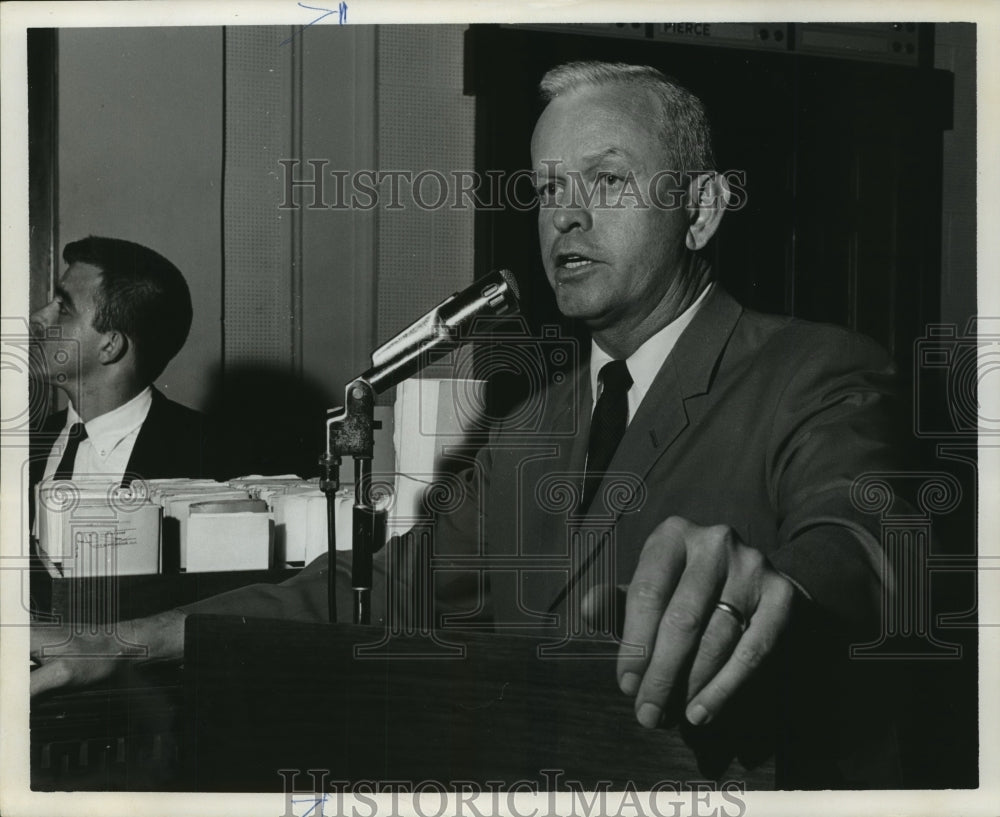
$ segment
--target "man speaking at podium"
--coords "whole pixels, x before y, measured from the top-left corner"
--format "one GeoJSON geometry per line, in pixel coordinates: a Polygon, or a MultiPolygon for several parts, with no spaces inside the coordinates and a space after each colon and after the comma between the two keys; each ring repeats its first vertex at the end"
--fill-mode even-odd
{"type": "MultiPolygon", "coordinates": [[[[616,667],[620,689],[635,700],[635,718],[647,728],[659,725],[669,698],[683,697],[682,712],[692,725],[710,723],[765,660],[799,610],[810,610],[848,632],[869,634],[877,625],[884,582],[877,520],[856,510],[849,499],[852,482],[863,473],[890,468],[888,413],[892,367],[884,351],[845,330],[748,312],[713,282],[713,271],[701,253],[715,233],[726,205],[726,182],[714,172],[707,119],[701,101],[650,67],[576,62],[551,70],[540,84],[545,106],[530,144],[539,197],[538,222],[542,259],[561,312],[588,325],[594,340],[588,368],[580,373],[582,401],[575,407],[565,389],[554,388],[546,398],[546,423],[571,413],[580,433],[555,444],[560,453],[541,469],[581,474],[580,512],[602,514],[607,474],[632,474],[645,486],[643,508],[617,522],[614,558],[625,594],[623,641],[646,648],[641,658],[623,652],[616,667]]],[[[531,523],[547,524],[541,509],[520,507],[513,485],[524,455],[499,439],[479,452],[481,483],[470,479],[465,505],[435,523],[435,552],[476,553],[482,529],[489,552],[552,546],[531,523]],[[498,538],[524,530],[517,547],[498,538]]],[[[230,612],[321,621],[326,619],[326,559],[321,557],[284,585],[248,588],[152,618],[123,624],[128,640],[148,644],[154,657],[180,656],[183,649],[183,617],[188,612],[230,612]]],[[[110,662],[49,659],[32,676],[33,692],[101,678],[110,662]]],[[[517,598],[504,598],[495,585],[488,610],[563,610],[568,594],[565,586],[541,583],[517,598]]],[[[458,582],[442,590],[450,609],[475,609],[470,588],[458,582]]],[[[612,588],[596,588],[583,603],[593,617],[615,603],[612,588]]]]}

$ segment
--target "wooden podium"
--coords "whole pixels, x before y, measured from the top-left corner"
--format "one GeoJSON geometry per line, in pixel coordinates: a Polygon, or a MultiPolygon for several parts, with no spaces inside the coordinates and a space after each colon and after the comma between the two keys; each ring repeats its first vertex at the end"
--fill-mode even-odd
{"type": "Polygon", "coordinates": [[[618,690],[607,644],[580,642],[573,645],[574,658],[538,655],[551,640],[470,632],[439,632],[433,637],[386,638],[383,628],[299,623],[237,616],[193,615],[187,618],[185,665],[124,665],[116,679],[83,691],[55,693],[31,702],[31,778],[33,790],[78,790],[282,792],[289,779],[299,791],[310,784],[309,770],[327,770],[329,781],[432,781],[450,790],[453,782],[531,784],[540,790],[648,789],[660,784],[712,781],[768,790],[776,786],[773,734],[765,725],[772,712],[736,701],[732,710],[753,715],[736,726],[722,716],[706,729],[683,724],[647,730],[636,723],[632,701],[618,690]]]}
{"type": "Polygon", "coordinates": [[[582,642],[574,645],[575,657],[540,656],[541,640],[529,637],[442,631],[432,636],[386,639],[383,629],[341,625],[320,625],[227,616],[196,616],[187,619],[185,666],[186,734],[181,754],[185,789],[201,791],[282,791],[287,776],[298,771],[301,786],[308,770],[329,770],[329,780],[440,782],[534,781],[542,791],[553,781],[579,783],[585,791],[609,783],[613,791],[631,785],[642,791],[662,781],[738,780],[748,789],[774,788],[774,767],[756,734],[735,737],[724,729],[644,729],[635,721],[632,700],[617,690],[614,659],[604,644],[582,642]]]}
{"type": "Polygon", "coordinates": [[[693,727],[683,721],[647,731],[636,723],[632,700],[617,690],[613,652],[607,643],[581,641],[553,653],[549,639],[441,630],[433,635],[388,638],[383,628],[316,624],[227,616],[188,616],[184,666],[126,666],[120,676],[98,688],[44,696],[31,704],[31,771],[34,790],[83,790],[283,792],[290,779],[298,790],[309,786],[310,770],[326,770],[329,781],[475,782],[503,781],[593,790],[651,789],[660,784],[712,781],[755,789],[900,788],[893,726],[899,713],[885,703],[905,679],[885,675],[893,664],[823,659],[830,651],[830,634],[809,627],[747,684],[708,727],[693,727]]]}

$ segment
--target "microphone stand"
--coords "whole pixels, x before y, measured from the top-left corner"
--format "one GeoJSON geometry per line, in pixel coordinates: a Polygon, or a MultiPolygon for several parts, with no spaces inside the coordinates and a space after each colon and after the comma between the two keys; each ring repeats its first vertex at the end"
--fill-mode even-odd
{"type": "Polygon", "coordinates": [[[322,471],[320,486],[326,497],[328,526],[328,605],[330,623],[336,623],[336,553],[335,496],[340,486],[339,471],[343,456],[352,456],[355,462],[355,502],[353,508],[352,527],[353,533],[352,558],[353,619],[356,624],[371,624],[371,594],[373,574],[373,554],[384,546],[386,511],[375,509],[372,487],[372,463],[374,444],[374,431],[381,428],[381,422],[374,420],[374,389],[363,375],[346,386],[344,409],[331,411],[327,419],[327,451],[319,458],[322,471]]]}

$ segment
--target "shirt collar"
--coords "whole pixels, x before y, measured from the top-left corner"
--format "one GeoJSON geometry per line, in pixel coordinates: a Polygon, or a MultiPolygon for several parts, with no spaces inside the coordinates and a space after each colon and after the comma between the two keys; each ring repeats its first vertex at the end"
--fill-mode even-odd
{"type": "MultiPolygon", "coordinates": [[[[645,341],[626,361],[634,385],[630,389],[630,405],[638,406],[641,402],[663,364],[683,332],[693,319],[697,311],[716,284],[710,283],[690,306],[680,315],[645,341]]],[[[591,393],[596,401],[598,394],[598,376],[601,368],[613,358],[601,349],[593,340],[590,364],[591,393]]]]}
{"type": "MultiPolygon", "coordinates": [[[[141,426],[149,412],[152,402],[152,389],[148,385],[144,390],[125,403],[85,423],[88,438],[97,451],[110,452],[126,437],[141,426]]],[[[67,427],[71,428],[74,423],[83,422],[74,408],[70,403],[67,414],[67,427]]]]}

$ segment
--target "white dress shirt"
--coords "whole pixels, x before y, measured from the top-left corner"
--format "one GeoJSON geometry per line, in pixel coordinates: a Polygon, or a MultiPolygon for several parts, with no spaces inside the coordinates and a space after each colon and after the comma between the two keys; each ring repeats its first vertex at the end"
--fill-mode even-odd
{"type": "MultiPolygon", "coordinates": [[[[711,282],[693,303],[684,312],[642,344],[626,361],[633,383],[627,394],[628,402],[628,423],[632,420],[658,372],[684,330],[690,323],[699,308],[714,286],[711,282]]],[[[599,396],[599,373],[602,367],[613,359],[592,340],[592,350],[590,364],[590,376],[592,391],[592,411],[599,396]]]]}
{"type": "MultiPolygon", "coordinates": [[[[77,451],[73,468],[73,478],[91,476],[113,482],[120,482],[125,472],[141,427],[150,409],[152,401],[152,390],[147,386],[143,391],[122,405],[85,423],[87,438],[81,442],[77,451]]],[[[68,409],[66,424],[56,439],[47,461],[44,473],[45,480],[54,474],[65,450],[70,430],[75,423],[83,422],[71,404],[68,409]]]]}

